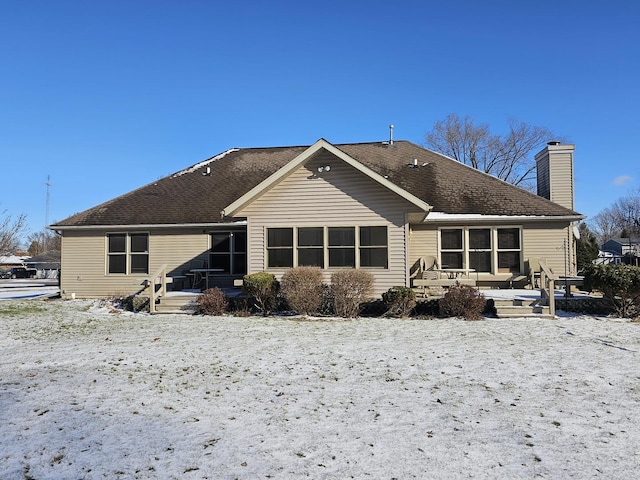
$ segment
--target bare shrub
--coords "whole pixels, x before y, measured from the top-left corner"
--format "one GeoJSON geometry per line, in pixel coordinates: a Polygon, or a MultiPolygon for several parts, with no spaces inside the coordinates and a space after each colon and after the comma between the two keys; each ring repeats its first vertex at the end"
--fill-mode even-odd
{"type": "Polygon", "coordinates": [[[233,316],[240,317],[247,317],[251,316],[252,312],[249,302],[249,299],[246,297],[236,297],[231,299],[230,300],[230,309],[233,316]]]}
{"type": "Polygon", "coordinates": [[[439,302],[440,314],[446,317],[460,317],[469,320],[480,320],[483,318],[482,314],[486,305],[486,299],[482,294],[470,285],[462,285],[458,283],[454,286],[452,286],[439,302]]]}
{"type": "Polygon", "coordinates": [[[360,312],[361,304],[366,301],[372,289],[374,277],[371,273],[363,270],[340,270],[332,273],[331,284],[331,291],[333,299],[335,313],[339,316],[347,318],[353,318],[358,316],[360,312]]]}
{"type": "Polygon", "coordinates": [[[398,317],[408,317],[416,305],[416,294],[410,287],[400,286],[394,286],[382,294],[382,298],[387,308],[387,315],[398,317]]]}
{"type": "Polygon", "coordinates": [[[323,277],[322,270],[318,267],[305,266],[307,267],[301,267],[291,268],[284,273],[281,279],[281,290],[288,305],[291,310],[299,314],[306,315],[311,315],[315,314],[319,311],[323,298],[323,277]]]}
{"type": "Polygon", "coordinates": [[[227,296],[225,294],[220,288],[216,287],[204,291],[198,296],[196,301],[198,306],[199,313],[206,315],[218,316],[223,315],[227,312],[228,302],[227,296]]]}

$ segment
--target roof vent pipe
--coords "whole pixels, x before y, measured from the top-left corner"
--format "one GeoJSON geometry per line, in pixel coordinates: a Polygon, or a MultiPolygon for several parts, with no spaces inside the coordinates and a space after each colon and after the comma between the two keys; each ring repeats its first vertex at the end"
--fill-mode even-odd
{"type": "Polygon", "coordinates": [[[389,136],[389,145],[393,145],[393,133],[394,125],[392,124],[388,126],[390,131],[389,136]]]}

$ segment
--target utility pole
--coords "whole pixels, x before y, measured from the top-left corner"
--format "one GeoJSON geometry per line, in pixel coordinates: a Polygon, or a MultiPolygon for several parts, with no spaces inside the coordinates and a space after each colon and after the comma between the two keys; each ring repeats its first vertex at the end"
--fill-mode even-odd
{"type": "Polygon", "coordinates": [[[45,223],[44,227],[46,228],[49,222],[49,213],[50,193],[50,189],[51,185],[50,180],[50,175],[47,176],[46,189],[46,206],[45,219],[45,223]]]}

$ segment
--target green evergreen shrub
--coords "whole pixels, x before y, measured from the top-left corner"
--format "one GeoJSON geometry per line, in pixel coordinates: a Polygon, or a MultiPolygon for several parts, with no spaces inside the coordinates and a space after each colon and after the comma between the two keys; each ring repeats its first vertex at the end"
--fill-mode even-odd
{"type": "Polygon", "coordinates": [[[394,286],[382,294],[382,298],[387,308],[387,315],[398,317],[408,317],[416,305],[416,294],[410,287],[400,286],[394,286]]]}
{"type": "Polygon", "coordinates": [[[298,314],[307,315],[313,315],[318,313],[323,299],[323,275],[322,270],[318,267],[304,266],[289,269],[282,276],[280,283],[282,293],[290,309],[298,314]]]}
{"type": "Polygon", "coordinates": [[[592,264],[585,267],[583,271],[585,277],[584,284],[590,290],[596,290],[600,292],[614,310],[617,316],[625,318],[631,318],[640,315],[640,267],[631,266],[626,264],[606,265],[596,265],[592,264]]]}
{"type": "Polygon", "coordinates": [[[244,276],[243,286],[244,290],[253,300],[255,308],[265,316],[271,313],[276,306],[279,289],[279,283],[273,274],[266,272],[258,272],[244,276]]]}

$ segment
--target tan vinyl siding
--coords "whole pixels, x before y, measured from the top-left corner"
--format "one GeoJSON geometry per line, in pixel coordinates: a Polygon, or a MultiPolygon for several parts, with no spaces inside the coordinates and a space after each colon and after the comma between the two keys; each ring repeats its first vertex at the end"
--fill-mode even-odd
{"type": "Polygon", "coordinates": [[[559,145],[549,145],[535,156],[537,171],[537,191],[539,195],[567,208],[573,210],[574,206],[574,182],[573,159],[574,145],[557,144],[559,145]]]}
{"type": "Polygon", "coordinates": [[[410,229],[409,240],[409,266],[413,265],[419,257],[429,256],[438,257],[438,230],[437,226],[431,225],[412,225],[410,229]]]}
{"type": "Polygon", "coordinates": [[[571,209],[573,209],[574,196],[573,187],[573,170],[572,153],[556,153],[557,157],[554,162],[549,166],[550,186],[550,197],[551,201],[571,209]]]}
{"type": "Polygon", "coordinates": [[[62,240],[61,289],[64,296],[69,297],[73,292],[77,298],[99,298],[132,294],[140,290],[144,279],[156,272],[161,265],[167,264],[167,274],[180,275],[183,269],[188,267],[190,261],[197,258],[207,259],[209,244],[209,235],[201,230],[192,230],[149,231],[149,274],[107,275],[106,270],[106,243],[105,238],[107,233],[124,233],[122,229],[100,231],[65,231],[62,240]]]}
{"type": "MultiPolygon", "coordinates": [[[[548,266],[553,270],[556,275],[563,275],[565,271],[565,254],[564,249],[565,241],[569,236],[570,231],[567,222],[560,223],[558,222],[554,223],[544,223],[528,224],[524,226],[523,233],[523,254],[524,260],[531,258],[541,258],[546,259],[548,266]]],[[[570,244],[570,250],[567,254],[568,265],[567,266],[567,272],[572,274],[573,254],[573,248],[570,244]]]]}
{"type": "MultiPolygon", "coordinates": [[[[417,210],[405,200],[343,162],[330,155],[317,156],[245,208],[239,215],[248,218],[249,254],[249,273],[265,270],[265,228],[274,227],[335,226],[369,226],[386,225],[388,230],[389,269],[369,268],[375,277],[375,294],[379,295],[393,285],[406,285],[405,212],[417,210]],[[318,167],[330,165],[330,172],[318,172],[318,167]]],[[[285,269],[270,269],[279,277],[285,269]]],[[[327,269],[325,277],[329,282],[331,269],[327,269]]]]}

